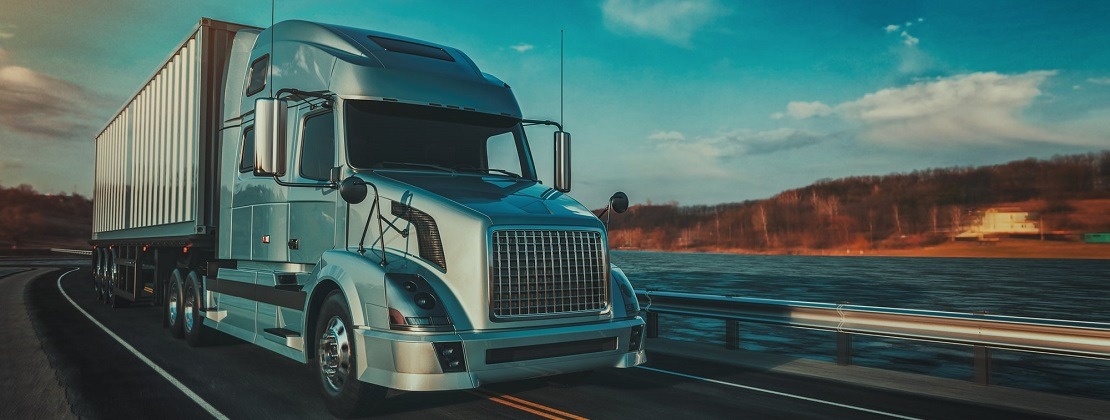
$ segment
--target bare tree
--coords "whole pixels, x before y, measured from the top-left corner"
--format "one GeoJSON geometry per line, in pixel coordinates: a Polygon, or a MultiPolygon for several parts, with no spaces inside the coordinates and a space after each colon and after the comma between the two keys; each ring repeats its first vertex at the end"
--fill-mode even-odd
{"type": "Polygon", "coordinates": [[[893,211],[893,215],[895,220],[897,232],[897,236],[901,238],[904,234],[903,233],[899,209],[897,204],[892,205],[893,211]]]}
{"type": "Polygon", "coordinates": [[[951,225],[951,240],[954,241],[962,228],[963,224],[963,211],[961,207],[957,205],[949,206],[949,214],[951,225]]]}

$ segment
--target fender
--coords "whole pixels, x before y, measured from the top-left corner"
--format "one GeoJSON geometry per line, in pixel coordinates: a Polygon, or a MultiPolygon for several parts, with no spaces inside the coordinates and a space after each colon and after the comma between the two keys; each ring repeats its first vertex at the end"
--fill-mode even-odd
{"type": "Polygon", "coordinates": [[[637,316],[640,310],[639,304],[632,286],[622,269],[610,263],[611,280],[613,312],[614,319],[629,318],[637,316]]]}
{"type": "Polygon", "coordinates": [[[378,264],[370,259],[353,252],[342,250],[330,250],[323,253],[320,263],[316,265],[313,274],[317,280],[308,294],[310,298],[306,301],[305,316],[305,331],[311,334],[315,332],[310,330],[314,327],[318,301],[319,303],[330,289],[325,286],[330,283],[337,286],[347,301],[348,307],[351,312],[351,320],[355,327],[368,326],[379,328],[388,328],[387,314],[384,309],[377,314],[367,313],[366,305],[385,307],[385,292],[384,288],[385,270],[378,264]]]}

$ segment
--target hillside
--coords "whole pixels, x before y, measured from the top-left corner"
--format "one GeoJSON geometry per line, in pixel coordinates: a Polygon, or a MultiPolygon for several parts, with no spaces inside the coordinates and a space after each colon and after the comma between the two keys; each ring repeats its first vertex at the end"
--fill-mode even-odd
{"type": "Polygon", "coordinates": [[[1022,235],[989,234],[993,237],[1035,236],[1057,241],[1078,241],[1084,232],[1110,232],[1110,150],[1099,153],[1059,156],[1047,160],[1029,159],[991,166],[932,169],[879,176],[862,176],[820,181],[806,187],[785,191],[768,199],[708,206],[651,205],[637,205],[612,219],[609,239],[613,248],[671,250],[789,253],[826,253],[830,250],[888,250],[921,248],[965,238],[978,238],[976,227],[983,222],[984,212],[993,208],[1028,216],[1030,229],[1022,235]]]}
{"type": "Polygon", "coordinates": [[[81,195],[55,195],[38,193],[30,185],[22,185],[12,188],[0,187],[0,250],[30,248],[68,247],[82,249],[87,248],[91,230],[92,202],[81,195]]]}

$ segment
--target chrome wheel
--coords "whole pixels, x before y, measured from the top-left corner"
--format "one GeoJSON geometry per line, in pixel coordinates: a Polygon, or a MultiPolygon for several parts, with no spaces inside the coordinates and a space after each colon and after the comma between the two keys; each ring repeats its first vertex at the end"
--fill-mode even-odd
{"type": "Polygon", "coordinates": [[[115,283],[115,279],[118,273],[118,269],[113,261],[108,268],[108,272],[106,280],[103,285],[104,291],[103,290],[104,300],[105,303],[110,303],[114,297],[114,292],[113,288],[115,283]]]}
{"type": "Polygon", "coordinates": [[[177,324],[179,297],[179,293],[176,287],[171,287],[167,296],[168,319],[168,323],[172,326],[177,324]]]}
{"type": "MultiPolygon", "coordinates": [[[[194,327],[194,317],[193,317],[196,306],[196,301],[195,292],[188,289],[184,297],[183,318],[184,323],[183,325],[186,333],[191,332],[194,327]]],[[[176,316],[176,312],[172,316],[176,316]]]]}
{"type": "Polygon", "coordinates": [[[330,392],[337,393],[341,392],[347,379],[351,366],[351,348],[348,339],[348,330],[340,316],[333,316],[329,320],[321,336],[318,352],[319,357],[320,371],[330,392]]]}

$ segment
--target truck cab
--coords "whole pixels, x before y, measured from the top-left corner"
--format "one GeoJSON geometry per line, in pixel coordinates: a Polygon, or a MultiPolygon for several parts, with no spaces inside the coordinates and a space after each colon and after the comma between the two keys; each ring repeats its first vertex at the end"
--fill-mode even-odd
{"type": "Polygon", "coordinates": [[[629,367],[644,363],[643,322],[629,281],[610,261],[605,226],[591,211],[569,196],[569,134],[556,130],[558,179],[553,187],[542,184],[537,175],[524,125],[545,122],[525,120],[509,85],[482,71],[463,52],[450,47],[375,31],[301,21],[285,21],[265,30],[240,29],[231,44],[220,119],[218,221],[214,256],[190,307],[186,290],[178,287],[177,304],[166,317],[180,317],[183,334],[202,335],[210,327],[316,367],[331,411],[346,415],[379,403],[386,388],[413,391],[468,389],[488,383],[611,367],[629,367]]]}

